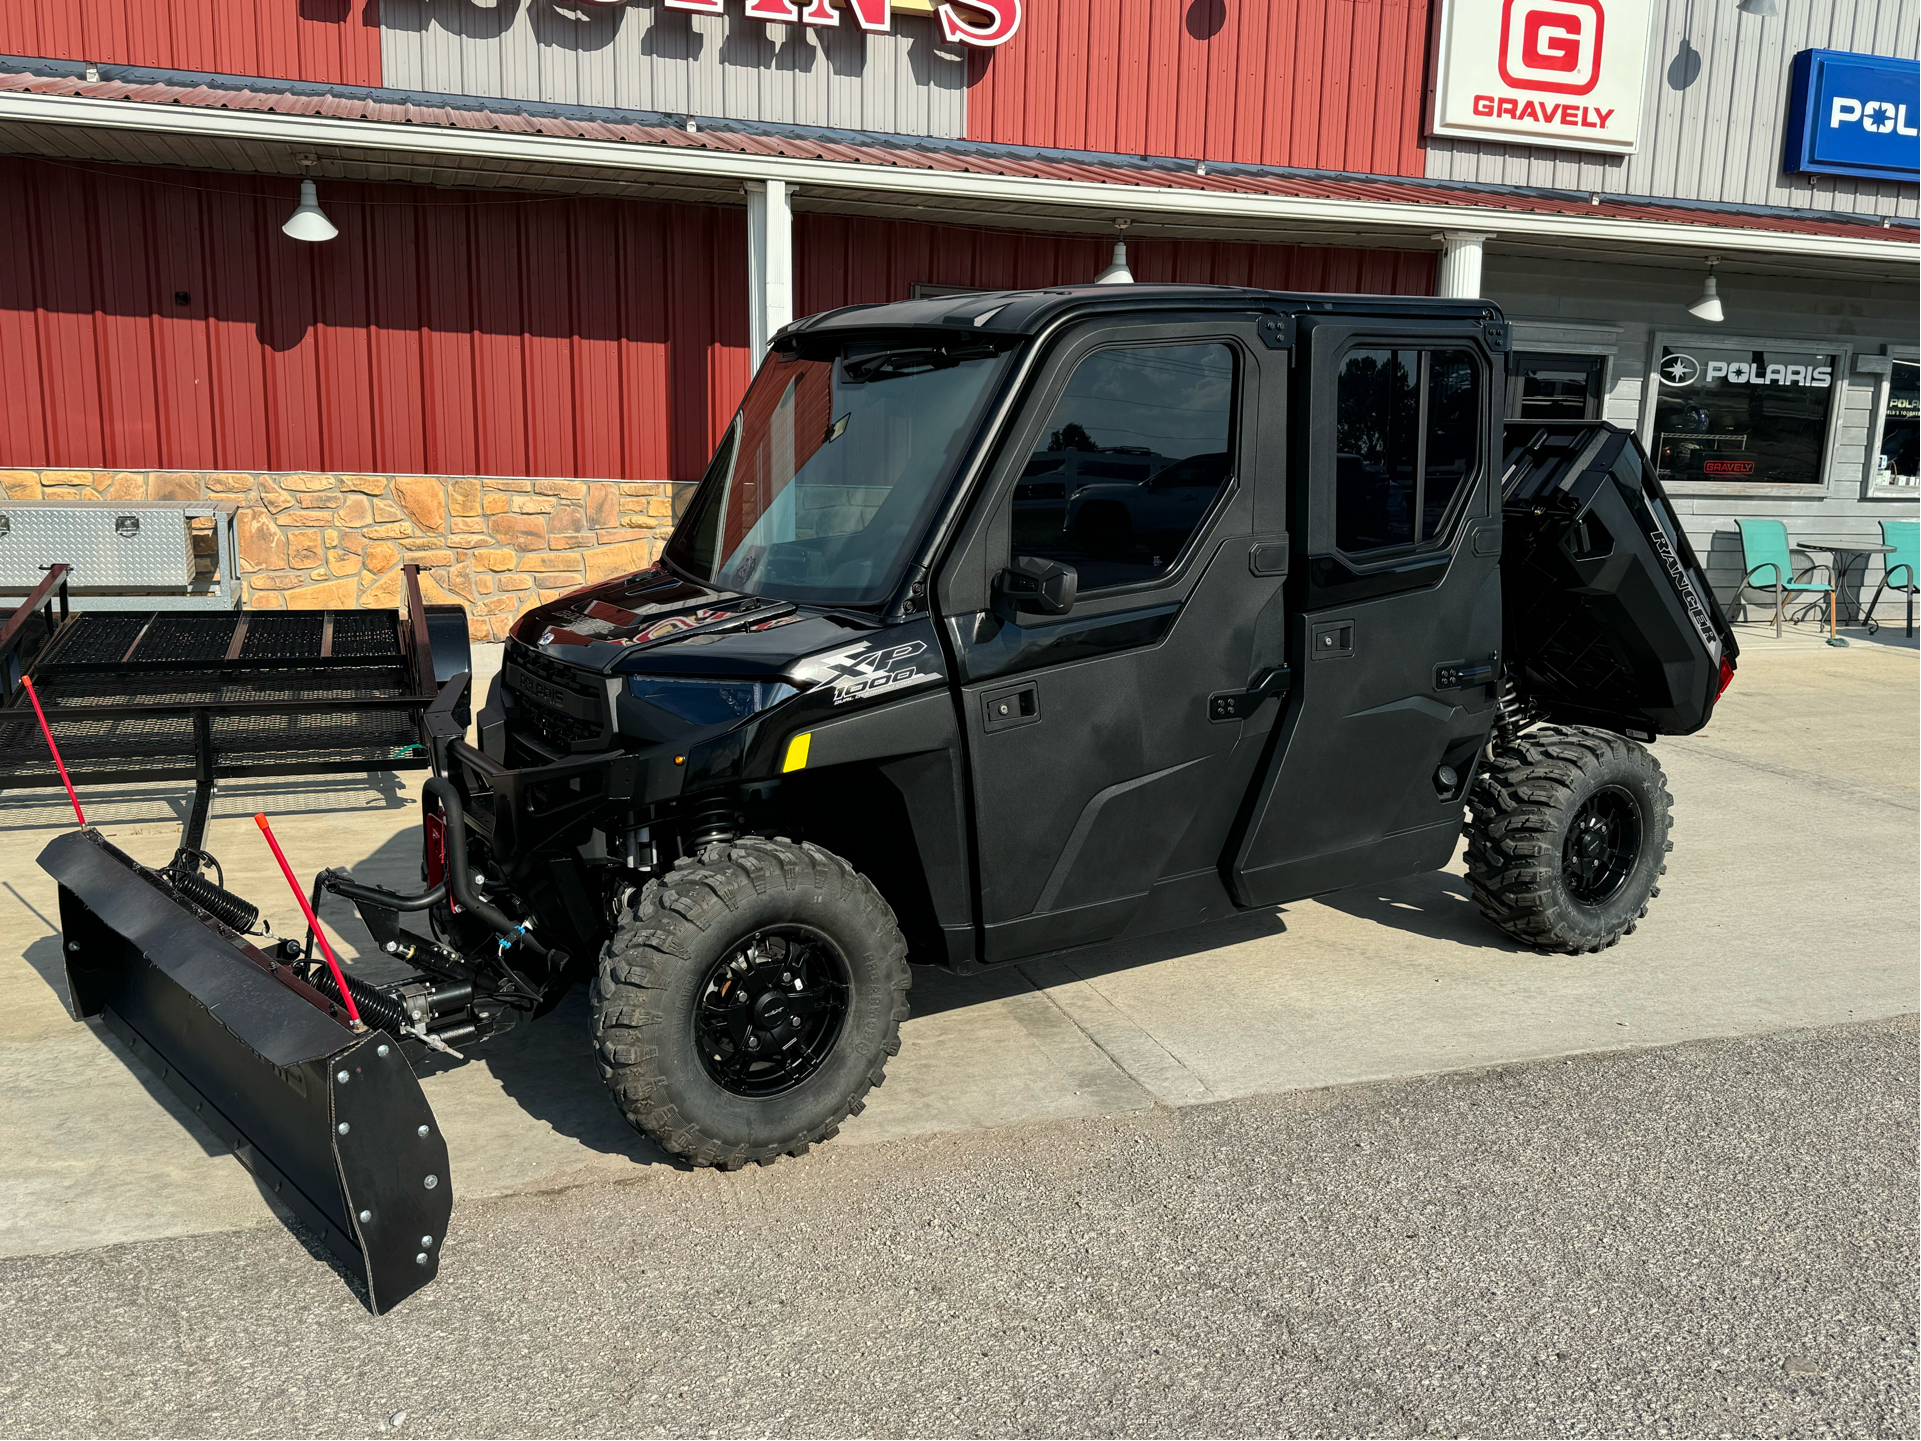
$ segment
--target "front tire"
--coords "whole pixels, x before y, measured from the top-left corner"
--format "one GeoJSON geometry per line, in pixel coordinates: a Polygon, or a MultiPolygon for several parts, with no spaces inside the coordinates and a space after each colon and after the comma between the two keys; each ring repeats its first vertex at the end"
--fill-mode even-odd
{"type": "Polygon", "coordinates": [[[775,838],[749,837],[708,846],[647,885],[622,916],[603,952],[592,995],[596,1049],[603,1080],[629,1123],[684,1162],[728,1169],[802,1153],[862,1110],[867,1090],[883,1081],[886,1058],[899,1052],[899,1025],[908,1015],[906,945],[891,910],[870,882],[847,862],[817,846],[775,838]]]}
{"type": "Polygon", "coordinates": [[[1470,793],[1466,860],[1471,891],[1482,914],[1510,938],[1543,951],[1570,954],[1598,952],[1634,930],[1658,891],[1670,844],[1671,800],[1660,765],[1647,749],[1613,733],[1587,728],[1543,726],[1496,746],[1470,793]]]}

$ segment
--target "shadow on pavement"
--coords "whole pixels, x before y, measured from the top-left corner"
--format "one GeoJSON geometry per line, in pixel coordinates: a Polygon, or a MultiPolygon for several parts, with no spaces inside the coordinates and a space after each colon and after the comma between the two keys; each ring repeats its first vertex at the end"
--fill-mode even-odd
{"type": "MultiPolygon", "coordinates": [[[[602,1082],[594,1054],[590,1004],[586,986],[575,985],[549,1015],[519,1025],[471,1052],[469,1064],[483,1064],[509,1098],[531,1117],[548,1125],[555,1132],[600,1153],[620,1156],[639,1165],[679,1164],[628,1125],[602,1082]]],[[[424,1065],[416,1068],[424,1075],[429,1073],[424,1065]]],[[[452,1064],[437,1056],[436,1064],[452,1064]]]]}
{"type": "MultiPolygon", "coordinates": [[[[258,810],[279,817],[402,808],[413,803],[406,794],[402,773],[388,771],[338,777],[223,780],[216,789],[212,813],[215,819],[249,815],[258,810]]],[[[158,782],[108,788],[77,778],[75,783],[90,825],[106,828],[138,824],[184,826],[194,796],[191,782],[158,782]]],[[[0,828],[10,832],[59,831],[71,826],[73,811],[64,790],[55,787],[0,793],[0,828]]]]}
{"type": "Polygon", "coordinates": [[[21,953],[23,958],[71,1014],[72,1010],[71,999],[68,993],[61,936],[57,933],[36,939],[21,953]]]}
{"type": "Polygon", "coordinates": [[[1268,908],[1134,940],[1112,941],[995,966],[971,976],[959,976],[933,966],[914,967],[914,988],[910,997],[913,1017],[923,1017],[994,1001],[1037,988],[1024,968],[1036,960],[1067,962],[1079,979],[1089,979],[1200,952],[1284,934],[1287,928],[1280,908],[1268,908]]]}
{"type": "Polygon", "coordinates": [[[1413,935],[1451,942],[1474,949],[1533,955],[1533,950],[1506,939],[1479,914],[1465,878],[1451,872],[1426,872],[1382,885],[1362,886],[1317,897],[1318,903],[1352,916],[1413,935]]]}

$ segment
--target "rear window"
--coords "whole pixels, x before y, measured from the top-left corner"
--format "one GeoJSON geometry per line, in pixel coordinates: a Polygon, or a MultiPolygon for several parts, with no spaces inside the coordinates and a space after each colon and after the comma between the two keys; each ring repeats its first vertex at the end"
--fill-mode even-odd
{"type": "Polygon", "coordinates": [[[1457,499],[1463,495],[1480,456],[1481,381],[1479,365],[1467,349],[1357,348],[1345,356],[1337,388],[1336,544],[1350,556],[1435,545],[1445,541],[1457,499]]]}

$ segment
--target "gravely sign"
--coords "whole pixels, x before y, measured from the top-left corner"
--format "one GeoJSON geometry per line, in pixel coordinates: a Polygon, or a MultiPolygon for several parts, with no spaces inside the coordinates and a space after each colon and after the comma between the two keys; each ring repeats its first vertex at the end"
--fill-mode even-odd
{"type": "MultiPolygon", "coordinates": [[[[839,26],[843,9],[850,11],[861,30],[882,33],[890,29],[894,12],[937,16],[946,41],[982,47],[999,46],[1018,31],[1022,17],[1021,0],[891,0],[744,0],[744,14],[749,18],[773,23],[839,26]]],[[[730,0],[660,0],[666,9],[713,15],[724,14],[730,0]]],[[[628,0],[583,0],[583,4],[622,5],[628,0]]]]}
{"type": "Polygon", "coordinates": [[[1430,134],[1629,154],[1638,148],[1649,29],[1649,0],[1445,0],[1436,30],[1430,134]]]}

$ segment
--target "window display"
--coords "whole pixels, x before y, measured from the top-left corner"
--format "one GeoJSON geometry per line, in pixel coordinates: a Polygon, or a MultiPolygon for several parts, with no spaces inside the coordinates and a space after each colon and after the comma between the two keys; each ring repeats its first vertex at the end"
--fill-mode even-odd
{"type": "Polygon", "coordinates": [[[1917,473],[1917,443],[1921,436],[1921,362],[1897,359],[1893,361],[1884,418],[1875,459],[1875,481],[1879,484],[1915,486],[1921,478],[1917,473]]]}
{"type": "Polygon", "coordinates": [[[1839,368],[1835,354],[1774,348],[1750,350],[1667,346],[1656,367],[1658,389],[1651,449],[1662,481],[1707,481],[1814,485],[1822,482],[1830,410],[1839,368]]]}

